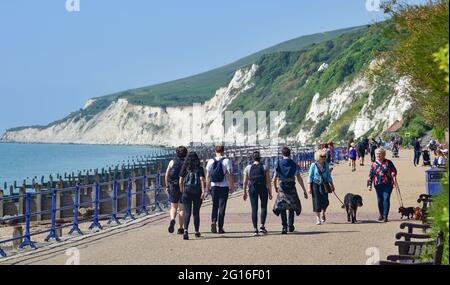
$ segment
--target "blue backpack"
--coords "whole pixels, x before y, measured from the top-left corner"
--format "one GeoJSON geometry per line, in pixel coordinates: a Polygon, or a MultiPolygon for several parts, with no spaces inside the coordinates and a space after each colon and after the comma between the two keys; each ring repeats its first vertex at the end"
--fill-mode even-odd
{"type": "Polygon", "coordinates": [[[221,158],[220,160],[214,160],[214,162],[212,168],[211,181],[215,183],[219,183],[223,181],[225,177],[225,173],[224,173],[222,164],[225,158],[221,158]]]}

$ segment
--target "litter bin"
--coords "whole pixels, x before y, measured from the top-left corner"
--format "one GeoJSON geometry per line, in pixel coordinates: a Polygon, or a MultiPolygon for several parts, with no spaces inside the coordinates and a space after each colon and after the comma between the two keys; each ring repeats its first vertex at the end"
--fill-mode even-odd
{"type": "Polygon", "coordinates": [[[433,196],[443,191],[443,189],[441,185],[441,180],[444,176],[446,171],[446,169],[440,168],[432,168],[430,169],[425,171],[426,173],[426,178],[425,176],[426,184],[426,190],[428,195],[432,195],[433,196]]]}

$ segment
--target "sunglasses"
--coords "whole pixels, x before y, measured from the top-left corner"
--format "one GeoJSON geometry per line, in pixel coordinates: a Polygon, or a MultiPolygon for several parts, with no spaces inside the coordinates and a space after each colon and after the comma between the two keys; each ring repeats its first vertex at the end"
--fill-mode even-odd
{"type": "Polygon", "coordinates": [[[320,157],[322,158],[326,158],[326,155],[321,155],[320,157]]]}

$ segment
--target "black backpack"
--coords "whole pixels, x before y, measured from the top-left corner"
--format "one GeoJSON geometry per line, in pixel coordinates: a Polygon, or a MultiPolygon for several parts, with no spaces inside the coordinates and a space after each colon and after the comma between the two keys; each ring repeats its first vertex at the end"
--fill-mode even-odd
{"type": "Polygon", "coordinates": [[[201,192],[200,177],[199,173],[196,171],[188,171],[184,181],[185,187],[185,192],[189,194],[198,194],[201,192]]]}
{"type": "Polygon", "coordinates": [[[255,186],[262,186],[266,184],[265,174],[264,167],[262,164],[258,165],[253,164],[250,169],[249,178],[250,183],[255,186]]]}
{"type": "Polygon", "coordinates": [[[214,158],[214,164],[213,162],[212,168],[211,181],[215,183],[219,183],[223,181],[225,177],[225,174],[223,170],[223,164],[222,164],[225,158],[221,158],[220,160],[215,160],[214,158]]]}
{"type": "Polygon", "coordinates": [[[177,157],[173,160],[174,162],[174,164],[170,171],[169,176],[169,180],[171,184],[173,184],[178,185],[179,181],[179,175],[181,171],[182,167],[184,163],[184,160],[182,160],[177,157]]]}

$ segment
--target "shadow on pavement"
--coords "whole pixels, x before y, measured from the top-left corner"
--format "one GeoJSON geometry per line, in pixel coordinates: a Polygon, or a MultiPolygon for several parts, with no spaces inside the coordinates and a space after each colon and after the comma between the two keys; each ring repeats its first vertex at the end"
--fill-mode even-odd
{"type": "MultiPolygon", "coordinates": [[[[245,231],[241,232],[227,232],[226,234],[222,235],[207,236],[203,236],[197,240],[218,239],[240,239],[253,238],[251,239],[258,238],[263,238],[266,236],[275,236],[282,235],[281,232],[276,232],[272,231],[267,234],[260,234],[260,235],[256,237],[252,235],[254,233],[251,231],[245,231]],[[230,234],[236,234],[236,236],[230,236],[230,234]]],[[[289,233],[285,236],[294,235],[317,235],[321,234],[340,233],[355,233],[360,231],[317,231],[301,232],[295,231],[297,232],[289,233]]]]}

